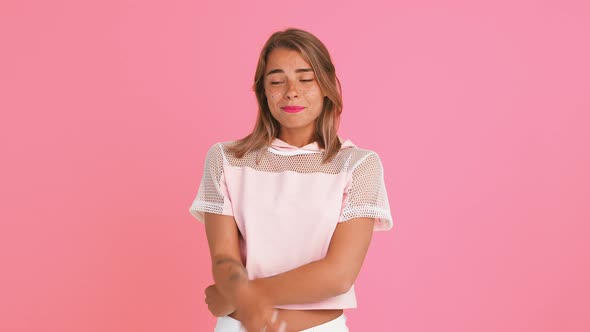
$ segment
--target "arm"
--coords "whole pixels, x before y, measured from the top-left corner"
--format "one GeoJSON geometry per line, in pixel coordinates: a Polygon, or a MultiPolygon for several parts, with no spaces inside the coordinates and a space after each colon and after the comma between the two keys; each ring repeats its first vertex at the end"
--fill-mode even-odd
{"type": "Polygon", "coordinates": [[[205,227],[211,256],[213,277],[215,281],[215,287],[208,287],[206,293],[208,298],[206,301],[210,308],[214,306],[212,313],[224,312],[219,315],[225,315],[234,310],[239,314],[235,318],[241,321],[247,331],[260,331],[262,327],[267,327],[274,331],[279,323],[273,320],[273,309],[270,300],[248,280],[247,272],[241,261],[239,248],[238,229],[233,216],[205,213],[205,227]],[[215,288],[226,301],[221,300],[215,294],[215,288]]]}
{"type": "Polygon", "coordinates": [[[248,283],[248,279],[246,271],[241,261],[239,249],[238,232],[236,225],[232,216],[205,213],[205,222],[206,234],[210,251],[212,266],[212,272],[215,283],[219,291],[232,305],[235,304],[238,293],[243,290],[248,283]]]}
{"type": "MultiPolygon", "coordinates": [[[[304,265],[292,270],[270,277],[250,281],[273,305],[294,304],[316,302],[345,293],[351,288],[359,272],[367,252],[372,237],[374,218],[357,218],[338,224],[334,232],[325,258],[304,265]]],[[[214,293],[210,293],[211,298],[223,303],[214,293]]],[[[209,289],[213,292],[214,288],[209,289]]]]}
{"type": "Polygon", "coordinates": [[[374,218],[356,218],[338,224],[333,235],[325,258],[307,264],[286,272],[267,278],[256,279],[252,283],[268,296],[274,305],[307,303],[316,302],[345,293],[351,288],[357,277],[369,247],[373,232],[374,218]]]}

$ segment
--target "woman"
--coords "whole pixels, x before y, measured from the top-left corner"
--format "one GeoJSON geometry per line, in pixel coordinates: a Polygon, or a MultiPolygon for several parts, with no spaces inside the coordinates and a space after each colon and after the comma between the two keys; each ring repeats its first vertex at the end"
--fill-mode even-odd
{"type": "Polygon", "coordinates": [[[262,49],[255,75],[254,89],[259,105],[258,116],[253,132],[241,140],[218,143],[212,146],[207,153],[204,174],[196,197],[190,209],[191,215],[204,222],[211,255],[214,284],[206,289],[206,300],[212,313],[218,317],[215,331],[304,331],[347,331],[343,309],[356,307],[356,299],[353,285],[364,260],[374,230],[389,230],[392,226],[381,161],[375,152],[356,147],[350,140],[342,141],[337,134],[342,105],[340,84],[327,49],[314,35],[299,29],[288,29],[273,34],[262,49]]]}

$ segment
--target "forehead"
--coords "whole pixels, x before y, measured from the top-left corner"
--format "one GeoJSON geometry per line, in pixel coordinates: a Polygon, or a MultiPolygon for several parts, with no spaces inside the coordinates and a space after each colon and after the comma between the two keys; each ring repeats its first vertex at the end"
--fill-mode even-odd
{"type": "Polygon", "coordinates": [[[273,50],[268,54],[267,59],[267,64],[266,73],[274,69],[293,70],[304,68],[311,68],[311,66],[303,57],[299,52],[294,50],[283,48],[278,48],[273,50]]]}

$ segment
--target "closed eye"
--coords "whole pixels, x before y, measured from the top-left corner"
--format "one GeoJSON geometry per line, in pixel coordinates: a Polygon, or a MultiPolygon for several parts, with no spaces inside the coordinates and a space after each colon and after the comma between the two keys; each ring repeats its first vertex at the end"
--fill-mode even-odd
{"type": "MultiPolygon", "coordinates": [[[[283,81],[271,81],[270,84],[273,85],[278,85],[284,83],[283,81]]],[[[302,82],[309,83],[309,82],[313,82],[315,80],[313,79],[307,79],[303,80],[299,80],[302,82]]]]}

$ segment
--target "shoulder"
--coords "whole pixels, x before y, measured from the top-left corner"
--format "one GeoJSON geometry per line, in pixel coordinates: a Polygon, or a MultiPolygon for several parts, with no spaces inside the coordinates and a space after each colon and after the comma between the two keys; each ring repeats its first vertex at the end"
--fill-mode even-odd
{"type": "Polygon", "coordinates": [[[224,164],[224,160],[227,160],[226,155],[226,151],[228,146],[230,146],[233,141],[224,141],[220,142],[216,142],[210,145],[209,146],[206,153],[206,164],[212,166],[214,165],[218,167],[222,166],[224,164]]]}
{"type": "Polygon", "coordinates": [[[254,157],[255,159],[255,153],[249,152],[244,155],[238,158],[239,153],[239,149],[234,149],[239,141],[237,140],[233,140],[229,141],[223,141],[217,142],[211,145],[207,153],[207,159],[211,160],[215,163],[227,165],[232,166],[240,166],[245,164],[249,164],[254,157]]]}
{"type": "Polygon", "coordinates": [[[231,140],[233,141],[222,141],[216,142],[212,144],[208,147],[207,155],[225,155],[230,147],[234,145],[237,141],[235,140],[231,140]]]}
{"type": "Polygon", "coordinates": [[[353,171],[361,165],[365,165],[373,167],[382,167],[381,159],[379,155],[376,151],[369,149],[361,148],[357,146],[351,146],[342,150],[341,153],[346,153],[348,161],[347,163],[349,171],[353,171]]]}

